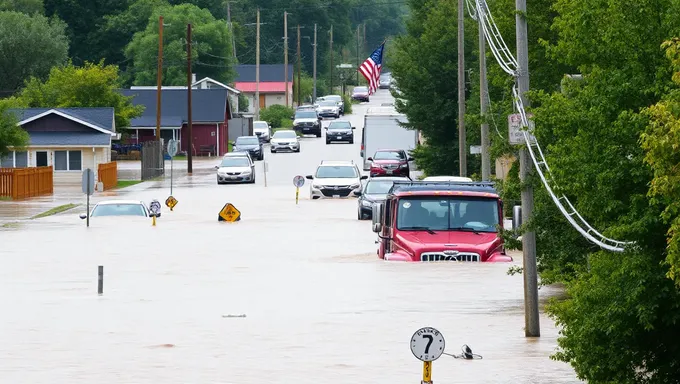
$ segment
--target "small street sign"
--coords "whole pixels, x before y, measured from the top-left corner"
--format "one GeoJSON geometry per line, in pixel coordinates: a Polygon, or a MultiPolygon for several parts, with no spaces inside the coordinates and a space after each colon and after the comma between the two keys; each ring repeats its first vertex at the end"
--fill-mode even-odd
{"type": "Polygon", "coordinates": [[[411,351],[416,358],[424,362],[430,362],[438,359],[443,354],[445,347],[445,341],[443,335],[437,330],[431,327],[424,327],[415,332],[412,337],[410,343],[410,347],[411,351]]]}
{"type": "Polygon", "coordinates": [[[470,148],[470,154],[481,154],[482,150],[482,149],[481,145],[471,145],[470,148]]]}
{"type": "Polygon", "coordinates": [[[228,202],[222,209],[219,213],[218,217],[218,221],[224,221],[231,222],[240,221],[241,217],[241,213],[235,206],[228,202]]]}
{"type": "Polygon", "coordinates": [[[172,139],[168,141],[168,146],[167,148],[168,154],[171,158],[172,157],[176,156],[178,152],[178,141],[173,139],[172,139]]]}
{"type": "Polygon", "coordinates": [[[150,203],[149,207],[149,211],[150,210],[152,214],[157,215],[161,210],[161,205],[159,201],[158,200],[154,200],[150,203]]]}
{"type": "Polygon", "coordinates": [[[95,176],[93,170],[89,168],[82,171],[82,192],[88,196],[94,194],[95,176]]]}
{"type": "Polygon", "coordinates": [[[172,196],[170,196],[166,199],[165,204],[171,211],[177,204],[178,203],[177,199],[172,196]]]}
{"type": "MultiPolygon", "coordinates": [[[[509,143],[513,145],[520,145],[526,143],[524,135],[524,131],[522,127],[521,114],[509,114],[508,117],[508,125],[509,143]]],[[[536,140],[533,134],[534,127],[534,123],[531,119],[533,115],[531,114],[527,114],[527,117],[529,125],[528,130],[530,142],[534,143],[536,140]]]]}
{"type": "Polygon", "coordinates": [[[305,179],[303,176],[299,175],[298,175],[293,178],[293,182],[294,186],[298,188],[302,187],[305,183],[305,179]]]}

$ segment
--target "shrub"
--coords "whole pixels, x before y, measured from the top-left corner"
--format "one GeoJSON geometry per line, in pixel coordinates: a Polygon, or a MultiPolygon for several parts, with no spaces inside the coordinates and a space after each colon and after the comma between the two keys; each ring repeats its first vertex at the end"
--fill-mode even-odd
{"type": "Polygon", "coordinates": [[[351,98],[347,95],[343,95],[342,97],[344,104],[344,113],[347,114],[351,114],[352,112],[352,102],[351,98]]]}
{"type": "Polygon", "coordinates": [[[278,128],[282,126],[284,119],[289,119],[293,116],[294,112],[293,108],[286,107],[282,105],[272,105],[272,106],[265,108],[260,111],[260,119],[269,123],[272,128],[278,128]]]}

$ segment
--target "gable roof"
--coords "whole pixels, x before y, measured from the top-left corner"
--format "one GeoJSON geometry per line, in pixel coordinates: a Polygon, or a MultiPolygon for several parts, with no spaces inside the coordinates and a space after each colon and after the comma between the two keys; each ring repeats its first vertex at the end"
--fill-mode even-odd
{"type": "MultiPolygon", "coordinates": [[[[260,64],[260,75],[259,82],[285,82],[285,68],[284,64],[260,64]]],[[[235,82],[256,82],[256,65],[244,64],[242,65],[237,65],[234,67],[237,75],[235,82]]],[[[293,64],[288,64],[288,81],[292,82],[294,73],[293,64]]]]}
{"type": "MultiPolygon", "coordinates": [[[[215,123],[224,122],[228,112],[228,90],[224,88],[216,88],[212,89],[192,89],[192,122],[215,123]]],[[[175,126],[179,120],[183,123],[188,121],[187,106],[187,93],[186,89],[161,89],[161,126],[175,126]]],[[[149,120],[155,127],[156,107],[156,89],[124,89],[117,91],[126,96],[133,96],[132,103],[136,105],[143,105],[146,107],[141,117],[131,120],[131,127],[149,127],[149,120]]]]}
{"type": "MultiPolygon", "coordinates": [[[[224,84],[209,77],[206,77],[202,79],[193,83],[191,87],[196,87],[204,83],[211,83],[228,90],[233,93],[238,94],[242,93],[237,89],[224,84]]],[[[198,87],[200,88],[198,89],[204,89],[202,88],[198,87]]]]}
{"type": "Polygon", "coordinates": [[[12,113],[19,121],[18,125],[22,126],[26,124],[52,114],[60,116],[91,128],[96,131],[110,135],[115,136],[115,129],[114,108],[110,107],[98,107],[96,108],[37,108],[15,109],[9,109],[8,112],[12,113]]]}
{"type": "Polygon", "coordinates": [[[74,132],[31,132],[29,146],[38,147],[63,146],[110,146],[111,144],[112,136],[107,134],[95,132],[90,133],[74,132]]]}
{"type": "MultiPolygon", "coordinates": [[[[207,83],[211,83],[216,85],[219,87],[224,88],[233,93],[238,94],[242,93],[238,89],[231,87],[225,84],[208,77],[202,79],[193,83],[192,85],[192,89],[213,89],[211,88],[202,88],[198,86],[207,83]]],[[[149,89],[157,90],[157,85],[151,85],[149,86],[131,86],[130,89],[133,90],[151,90],[149,89]]],[[[182,89],[186,90],[188,86],[162,86],[161,88],[162,90],[169,89],[182,89]]]]}

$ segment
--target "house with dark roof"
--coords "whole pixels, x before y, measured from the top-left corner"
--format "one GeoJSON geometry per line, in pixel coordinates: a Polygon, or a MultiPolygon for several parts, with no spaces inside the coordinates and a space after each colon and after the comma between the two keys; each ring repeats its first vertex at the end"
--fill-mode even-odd
{"type": "Polygon", "coordinates": [[[28,147],[21,150],[14,150],[0,160],[0,168],[13,168],[53,166],[55,184],[81,183],[82,170],[86,168],[98,169],[98,164],[111,162],[111,140],[119,138],[115,128],[114,109],[106,106],[106,108],[43,108],[11,109],[7,112],[14,114],[20,125],[30,136],[28,147]]]}
{"type": "MultiPolygon", "coordinates": [[[[268,107],[275,104],[286,105],[286,93],[288,93],[288,105],[292,106],[293,100],[293,76],[294,72],[292,63],[288,65],[288,87],[286,88],[285,64],[261,64],[259,76],[259,103],[260,109],[268,107]]],[[[234,67],[237,74],[234,87],[241,92],[249,101],[248,112],[254,112],[256,88],[258,88],[256,81],[256,65],[237,65],[234,67]]]]}
{"type": "MultiPolygon", "coordinates": [[[[228,151],[228,121],[232,116],[229,101],[228,89],[222,87],[209,89],[192,89],[192,123],[193,143],[192,154],[197,155],[221,156],[228,151]]],[[[180,140],[180,152],[188,152],[188,94],[187,89],[175,89],[161,88],[161,136],[166,142],[171,139],[180,140]]],[[[157,89],[127,89],[118,91],[124,95],[133,97],[132,101],[133,105],[142,105],[146,108],[141,116],[132,120],[130,127],[124,127],[131,131],[132,143],[139,143],[156,139],[156,121],[157,89]]]]}

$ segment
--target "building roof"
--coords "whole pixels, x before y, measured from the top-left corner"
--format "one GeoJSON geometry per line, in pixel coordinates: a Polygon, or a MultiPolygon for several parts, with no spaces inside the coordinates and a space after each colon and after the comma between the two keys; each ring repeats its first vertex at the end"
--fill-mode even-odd
{"type": "MultiPolygon", "coordinates": [[[[192,89],[192,121],[206,123],[223,123],[228,110],[228,90],[223,88],[216,88],[212,89],[192,89]]],[[[179,117],[183,123],[188,121],[187,94],[187,89],[161,89],[161,126],[166,127],[172,127],[179,117]]],[[[134,105],[144,105],[146,108],[141,116],[132,120],[130,128],[141,127],[149,127],[149,121],[154,121],[151,126],[155,127],[156,109],[156,89],[124,89],[118,91],[125,96],[135,96],[132,100],[134,105]]]]}
{"type": "Polygon", "coordinates": [[[51,114],[55,114],[89,127],[102,133],[107,133],[111,134],[115,133],[115,129],[114,108],[109,107],[95,108],[37,108],[15,109],[9,109],[8,112],[12,113],[19,121],[19,125],[23,125],[30,122],[51,114]]]}
{"type": "MultiPolygon", "coordinates": [[[[131,123],[133,128],[156,128],[156,116],[144,115],[134,119],[131,123]]],[[[161,116],[161,129],[177,129],[181,128],[184,122],[181,116],[161,116]]]]}
{"type": "MultiPolygon", "coordinates": [[[[259,82],[259,93],[285,93],[285,82],[259,82]]],[[[256,82],[237,82],[235,84],[236,88],[245,93],[251,93],[256,92],[256,82]]],[[[289,82],[289,91],[293,90],[292,89],[292,82],[289,82]]]]}
{"type": "Polygon", "coordinates": [[[86,147],[91,146],[110,146],[112,137],[108,134],[95,132],[91,133],[75,132],[30,132],[30,141],[29,145],[34,147],[69,146],[82,146],[86,147]]]}
{"type": "MultiPolygon", "coordinates": [[[[285,71],[285,64],[260,64],[260,71],[259,82],[286,82],[285,71]]],[[[235,82],[256,82],[256,65],[246,64],[236,65],[235,68],[237,75],[235,82]]],[[[294,73],[293,64],[288,64],[288,81],[292,82],[294,73]]]]}
{"type": "MultiPolygon", "coordinates": [[[[213,84],[218,87],[226,89],[231,92],[235,94],[239,94],[241,92],[237,89],[229,86],[225,84],[208,77],[202,79],[193,83],[192,85],[192,89],[214,89],[212,88],[201,88],[205,84],[213,84]]],[[[133,90],[156,90],[158,86],[154,85],[148,86],[131,86],[130,89],[133,90]]],[[[186,90],[188,86],[162,86],[161,88],[162,90],[171,89],[182,89],[186,90]]]]}

